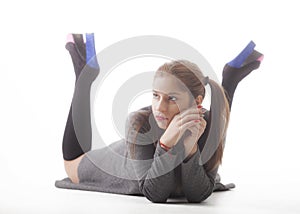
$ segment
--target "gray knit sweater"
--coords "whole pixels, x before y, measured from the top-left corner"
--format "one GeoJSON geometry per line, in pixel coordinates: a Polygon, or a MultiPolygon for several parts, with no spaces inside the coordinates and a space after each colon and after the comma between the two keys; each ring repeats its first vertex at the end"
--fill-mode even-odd
{"type": "MultiPolygon", "coordinates": [[[[219,182],[219,178],[217,174],[217,169],[207,173],[201,162],[201,156],[199,146],[196,153],[188,159],[185,156],[185,151],[182,139],[173,147],[167,153],[157,142],[165,131],[158,127],[153,117],[151,106],[148,106],[130,114],[126,126],[126,138],[113,143],[106,147],[88,152],[81,161],[78,168],[79,184],[74,184],[67,178],[60,181],[56,181],[55,185],[60,188],[87,190],[132,195],[139,195],[144,196],[152,202],[166,202],[168,198],[185,197],[188,202],[201,202],[210,196],[213,191],[224,190],[234,187],[234,184],[224,185],[219,182]],[[134,121],[140,121],[141,117],[145,117],[146,112],[146,122],[137,132],[134,121]],[[133,142],[135,142],[134,153],[131,152],[133,142]]],[[[204,142],[207,136],[207,129],[198,141],[198,145],[204,142]]],[[[210,112],[206,112],[204,119],[207,119],[210,112]]]]}

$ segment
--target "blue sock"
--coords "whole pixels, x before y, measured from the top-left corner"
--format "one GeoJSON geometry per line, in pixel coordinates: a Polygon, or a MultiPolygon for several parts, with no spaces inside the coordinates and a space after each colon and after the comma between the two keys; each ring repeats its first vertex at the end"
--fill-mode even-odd
{"type": "Polygon", "coordinates": [[[231,108],[232,103],[235,90],[241,80],[242,80],[247,76],[254,70],[258,68],[259,68],[260,64],[263,59],[263,54],[255,50],[254,51],[255,44],[253,41],[249,41],[251,42],[244,48],[240,54],[231,61],[228,63],[226,63],[223,69],[222,76],[223,77],[222,81],[222,85],[226,93],[228,101],[230,108],[231,108]]]}
{"type": "Polygon", "coordinates": [[[93,68],[98,69],[99,69],[99,65],[97,61],[97,57],[95,49],[94,34],[95,33],[86,33],[86,59],[87,65],[88,65],[93,68]]]}
{"type": "Polygon", "coordinates": [[[255,43],[252,41],[250,41],[246,47],[240,52],[240,54],[231,61],[227,63],[230,66],[236,68],[240,68],[243,64],[244,62],[249,56],[253,51],[255,47],[255,43]]]}

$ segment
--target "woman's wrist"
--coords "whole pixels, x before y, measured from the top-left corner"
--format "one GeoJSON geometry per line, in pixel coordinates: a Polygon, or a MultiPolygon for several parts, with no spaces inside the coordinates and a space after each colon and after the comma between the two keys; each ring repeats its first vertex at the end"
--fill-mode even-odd
{"type": "Polygon", "coordinates": [[[159,143],[162,148],[167,151],[171,149],[171,147],[161,142],[161,140],[159,140],[159,143]]]}
{"type": "Polygon", "coordinates": [[[186,157],[183,162],[185,163],[190,159],[194,156],[192,155],[195,155],[196,151],[197,153],[198,148],[197,144],[195,144],[192,150],[192,152],[191,150],[189,154],[186,154],[186,157]]]}
{"type": "Polygon", "coordinates": [[[184,143],[185,149],[185,154],[187,158],[191,157],[192,156],[196,153],[198,149],[198,146],[197,141],[193,146],[192,150],[188,144],[184,143]]]}
{"type": "Polygon", "coordinates": [[[174,143],[172,143],[172,140],[165,138],[167,137],[162,136],[159,141],[161,143],[166,146],[171,148],[172,147],[174,146],[174,143]]]}

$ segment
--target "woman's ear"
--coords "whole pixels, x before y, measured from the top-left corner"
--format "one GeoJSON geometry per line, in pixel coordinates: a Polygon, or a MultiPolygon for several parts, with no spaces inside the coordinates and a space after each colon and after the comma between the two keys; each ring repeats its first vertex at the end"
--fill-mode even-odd
{"type": "Polygon", "coordinates": [[[202,95],[198,95],[196,99],[195,100],[197,104],[197,105],[201,105],[203,101],[203,96],[202,95]]]}

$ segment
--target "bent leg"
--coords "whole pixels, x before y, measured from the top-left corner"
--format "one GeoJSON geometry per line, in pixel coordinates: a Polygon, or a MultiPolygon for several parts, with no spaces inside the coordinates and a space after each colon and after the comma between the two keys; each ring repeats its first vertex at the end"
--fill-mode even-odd
{"type": "Polygon", "coordinates": [[[90,101],[90,92],[91,86],[99,73],[99,68],[95,57],[94,41],[90,42],[91,38],[93,40],[90,35],[87,35],[87,46],[84,42],[81,34],[73,34],[68,37],[68,41],[66,45],[66,48],[69,52],[71,56],[76,76],[75,89],[65,128],[62,147],[65,166],[66,171],[70,179],[74,182],[79,182],[77,172],[78,165],[85,153],[91,149],[92,131],[91,124],[90,101]],[[93,49],[93,60],[91,58],[91,49],[93,49]],[[88,52],[89,59],[86,57],[88,52]],[[92,60],[93,64],[89,64],[92,60]]]}
{"type": "Polygon", "coordinates": [[[236,58],[229,62],[225,64],[222,75],[223,79],[222,80],[222,85],[226,93],[226,94],[230,109],[233,101],[233,97],[237,86],[242,79],[243,79],[253,71],[253,70],[258,69],[263,58],[263,54],[259,53],[258,51],[254,50],[255,44],[255,43],[251,41],[242,51],[236,58]]]}
{"type": "Polygon", "coordinates": [[[85,155],[86,154],[82,154],[82,155],[73,160],[68,161],[64,160],[64,164],[65,170],[70,180],[74,183],[79,183],[78,171],[78,167],[80,162],[85,155]]]}

